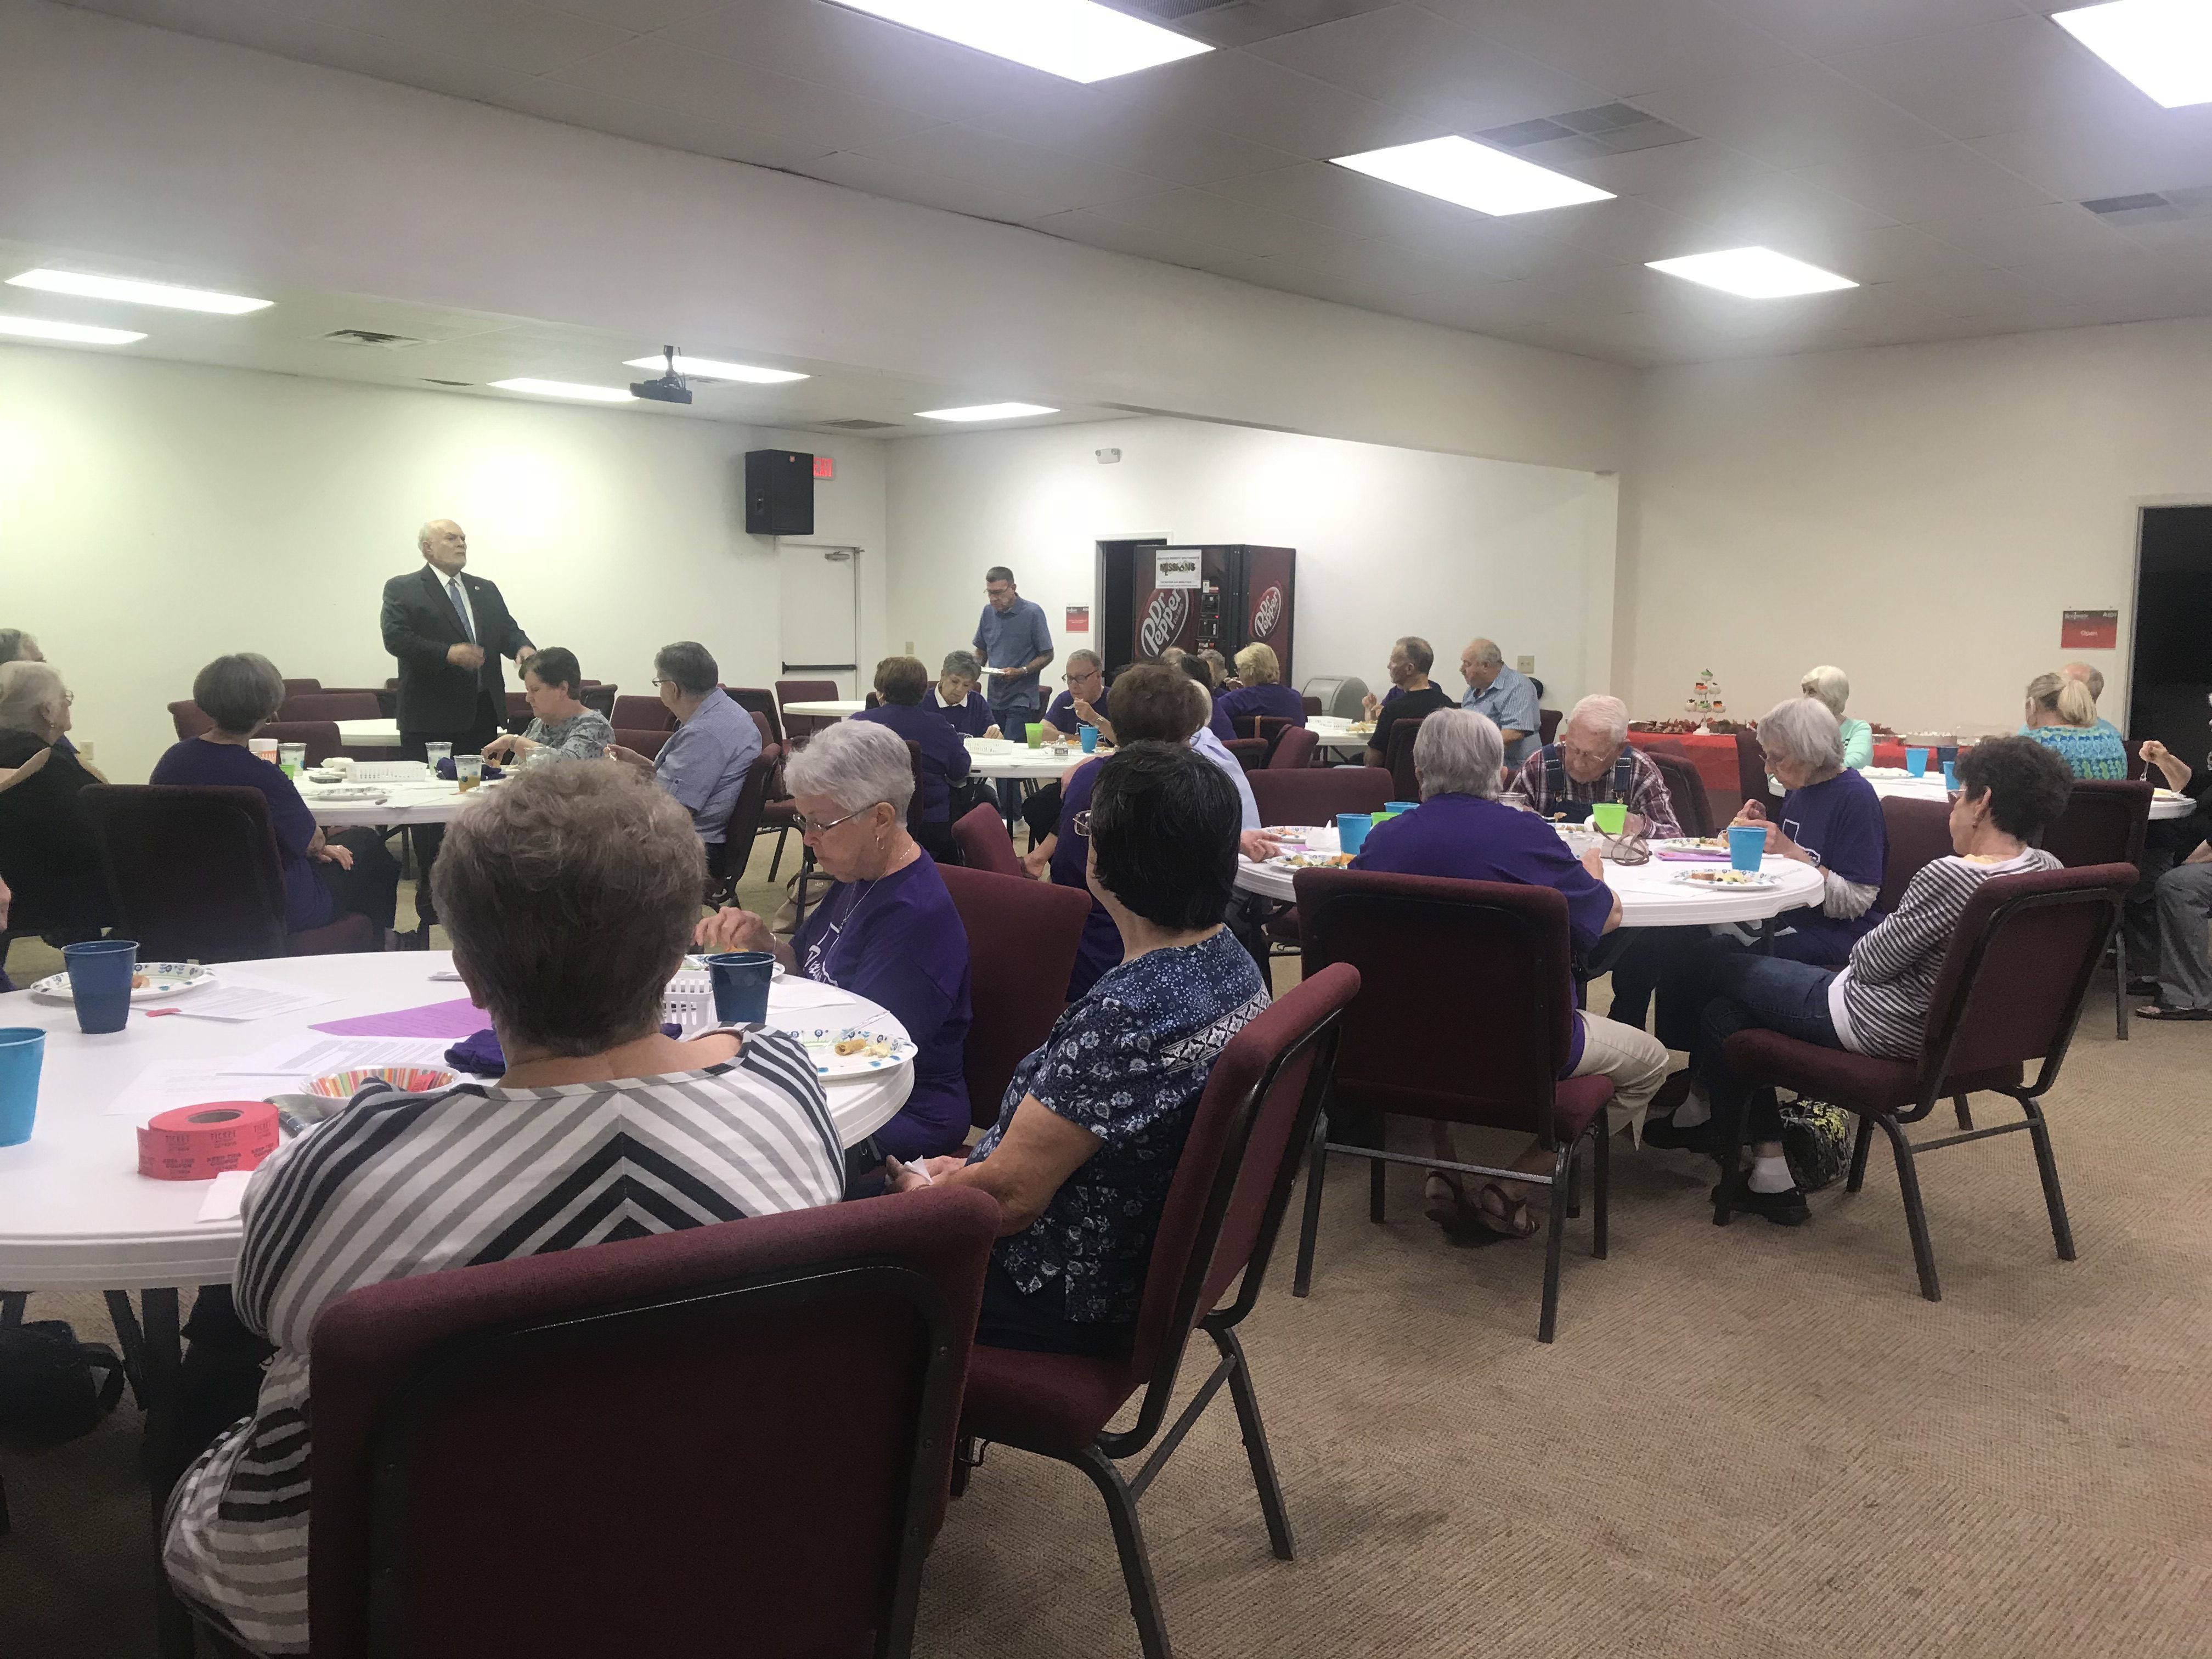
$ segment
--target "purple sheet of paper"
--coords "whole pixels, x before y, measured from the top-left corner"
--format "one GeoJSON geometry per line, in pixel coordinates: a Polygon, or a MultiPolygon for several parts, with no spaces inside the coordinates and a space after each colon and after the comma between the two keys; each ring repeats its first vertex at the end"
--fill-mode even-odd
{"type": "Polygon", "coordinates": [[[330,1035],[397,1036],[453,1039],[468,1036],[490,1024],[486,1011],[465,998],[458,1000],[313,1024],[310,1029],[330,1035]]]}

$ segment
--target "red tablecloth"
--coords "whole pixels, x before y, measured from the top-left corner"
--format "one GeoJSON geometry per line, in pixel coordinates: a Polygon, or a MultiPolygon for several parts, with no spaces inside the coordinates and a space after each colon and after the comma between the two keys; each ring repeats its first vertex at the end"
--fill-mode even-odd
{"type": "Polygon", "coordinates": [[[1735,736],[1699,733],[1674,733],[1630,732],[1629,741],[1638,746],[1672,743],[1680,744],[1701,777],[1717,808],[1723,800],[1740,800],[1741,793],[1736,742],[1735,736]]]}

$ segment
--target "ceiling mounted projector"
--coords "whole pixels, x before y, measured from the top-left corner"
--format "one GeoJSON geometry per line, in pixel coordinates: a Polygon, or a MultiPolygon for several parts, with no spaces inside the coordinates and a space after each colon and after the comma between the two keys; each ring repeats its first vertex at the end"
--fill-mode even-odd
{"type": "Polygon", "coordinates": [[[672,344],[663,347],[666,367],[665,374],[656,379],[631,383],[629,392],[637,398],[690,406],[693,400],[686,379],[676,368],[678,349],[672,344]]]}

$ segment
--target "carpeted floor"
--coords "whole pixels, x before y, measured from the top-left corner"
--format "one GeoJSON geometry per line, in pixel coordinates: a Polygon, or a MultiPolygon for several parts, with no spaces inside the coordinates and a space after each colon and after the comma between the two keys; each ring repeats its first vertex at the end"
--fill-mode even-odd
{"type": "MultiPolygon", "coordinates": [[[[1371,1225],[1358,1166],[1333,1168],[1312,1297],[1289,1297],[1287,1249],[1245,1336],[1299,1540],[1295,1564],[1271,1558],[1227,1401],[1219,1400],[1147,1496],[1143,1517],[1176,1646],[1189,1656],[1668,1655],[1821,1659],[1838,1654],[1951,1659],[2157,1659],[2212,1654],[2212,1031],[2137,1024],[2130,1043],[2112,1041],[2108,991],[2092,1007],[2051,1113],[2081,1260],[2056,1261],[2024,1136],[1948,1150],[1923,1167],[1945,1302],[1917,1297],[1894,1179],[1879,1151],[1863,1194],[1818,1195],[1807,1228],[1709,1224],[1710,1165],[1678,1153],[1618,1156],[1611,1259],[1589,1261],[1586,1223],[1571,1233],[1558,1342],[1534,1342],[1540,1255],[1534,1244],[1454,1249],[1421,1215],[1416,1172],[1394,1170],[1389,1223],[1371,1225]]],[[[919,1652],[970,1659],[1136,1654],[1103,1510],[1079,1472],[998,1449],[954,1508],[928,1571],[919,1652]]],[[[139,1423],[128,1406],[88,1438],[37,1458],[2,1456],[16,1531],[0,1544],[0,1655],[25,1659],[125,1659],[149,1652],[148,1500],[134,1474],[139,1423]]],[[[34,1297],[31,1316],[69,1317],[89,1337],[106,1333],[100,1300],[92,1294],[34,1297]]]]}

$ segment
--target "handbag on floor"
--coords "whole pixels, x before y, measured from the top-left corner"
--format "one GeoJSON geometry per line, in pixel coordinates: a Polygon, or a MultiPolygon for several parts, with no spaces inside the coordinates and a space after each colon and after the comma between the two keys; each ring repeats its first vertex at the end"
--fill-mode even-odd
{"type": "Polygon", "coordinates": [[[90,1432],[119,1401],[125,1379],[121,1360],[106,1344],[79,1342],[71,1327],[62,1321],[36,1321],[0,1327],[0,1446],[18,1453],[42,1452],[90,1432]]]}
{"type": "Polygon", "coordinates": [[[1855,1131],[1854,1115],[1842,1108],[1815,1100],[1800,1098],[1780,1105],[1784,1157],[1794,1181],[1807,1194],[1820,1191],[1844,1178],[1849,1169],[1855,1131]]]}

